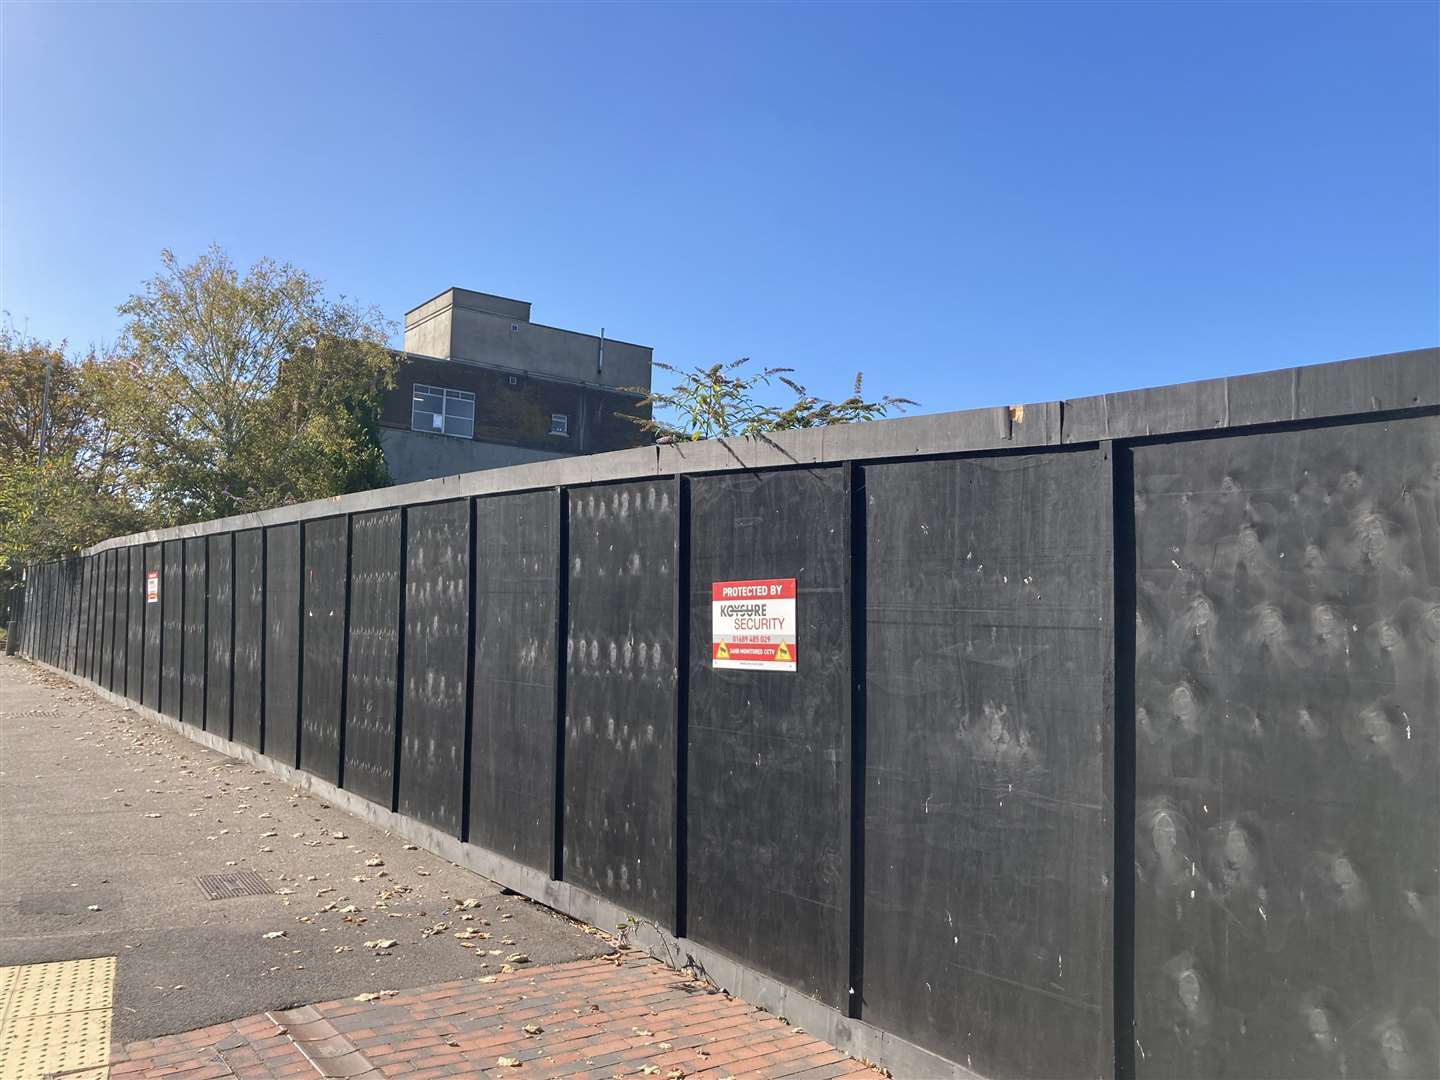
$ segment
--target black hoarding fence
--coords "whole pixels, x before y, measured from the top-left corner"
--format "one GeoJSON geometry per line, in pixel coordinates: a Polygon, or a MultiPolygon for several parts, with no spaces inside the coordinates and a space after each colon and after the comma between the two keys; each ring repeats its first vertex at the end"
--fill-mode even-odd
{"type": "Polygon", "coordinates": [[[467,786],[469,651],[473,508],[470,499],[414,507],[407,512],[403,642],[404,666],[398,783],[398,810],[460,839],[467,786]]]}
{"type": "Polygon", "coordinates": [[[400,593],[402,586],[402,509],[355,515],[352,525],[348,679],[344,773],[346,788],[390,808],[394,786],[400,615],[400,593]]]}
{"type": "Polygon", "coordinates": [[[302,768],[459,854],[586,918],[624,912],[669,935],[674,953],[900,1075],[1196,1077],[1440,1076],[1440,354],[1431,351],[1133,394],[517,467],[110,542],[78,558],[29,568],[20,646],[28,655],[283,765],[302,768]]]}
{"type": "Polygon", "coordinates": [[[264,726],[265,684],[263,643],[265,632],[264,539],[260,529],[237,532],[234,537],[234,646],[232,662],[233,676],[233,739],[256,750],[263,750],[262,735],[264,726]]]}
{"type": "Polygon", "coordinates": [[[264,705],[263,746],[267,756],[288,765],[297,765],[299,746],[300,672],[303,657],[301,645],[302,541],[303,523],[264,529],[264,566],[265,589],[263,600],[266,630],[262,658],[264,705]]]}
{"type": "Polygon", "coordinates": [[[205,729],[232,739],[231,716],[234,647],[233,558],[234,534],[216,534],[208,538],[208,574],[206,700],[205,729]]]}
{"type": "Polygon", "coordinates": [[[206,725],[208,608],[208,592],[209,574],[207,537],[195,537],[184,540],[181,553],[183,597],[181,605],[183,624],[180,662],[181,680],[180,720],[196,728],[204,729],[206,725]]]}
{"type": "Polygon", "coordinates": [[[476,501],[475,638],[468,837],[471,843],[502,853],[541,872],[550,869],[554,844],[557,747],[554,719],[557,699],[558,584],[560,571],[562,522],[559,492],[539,491],[476,501]]]}
{"type": "Polygon", "coordinates": [[[347,519],[339,516],[306,524],[303,537],[302,634],[303,645],[299,739],[299,762],[302,769],[333,783],[339,783],[340,770],[344,680],[346,604],[348,560],[347,519]]]}
{"type": "Polygon", "coordinates": [[[568,491],[568,605],[563,810],[563,876],[665,925],[674,920],[676,817],[675,687],[678,662],[674,605],[677,511],[673,482],[647,481],[568,491]]]}

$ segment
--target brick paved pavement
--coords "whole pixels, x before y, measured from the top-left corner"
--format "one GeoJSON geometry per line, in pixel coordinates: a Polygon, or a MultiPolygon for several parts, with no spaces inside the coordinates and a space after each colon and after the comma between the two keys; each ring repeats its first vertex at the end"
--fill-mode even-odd
{"type": "Polygon", "coordinates": [[[550,1077],[755,1077],[813,1080],[846,1077],[875,1079],[880,1074],[782,1021],[646,958],[631,953],[618,965],[605,957],[551,965],[389,994],[372,1001],[340,1000],[247,1018],[186,1033],[114,1047],[112,1080],[176,1076],[177,1080],[218,1078],[399,1077],[409,1080],[469,1076],[550,1077]]]}

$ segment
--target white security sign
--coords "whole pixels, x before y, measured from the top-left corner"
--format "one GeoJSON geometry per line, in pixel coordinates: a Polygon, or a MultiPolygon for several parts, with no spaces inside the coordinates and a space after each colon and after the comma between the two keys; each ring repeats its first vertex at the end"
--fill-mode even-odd
{"type": "Polygon", "coordinates": [[[791,578],[712,582],[712,667],[795,672],[797,668],[796,579],[791,578]]]}

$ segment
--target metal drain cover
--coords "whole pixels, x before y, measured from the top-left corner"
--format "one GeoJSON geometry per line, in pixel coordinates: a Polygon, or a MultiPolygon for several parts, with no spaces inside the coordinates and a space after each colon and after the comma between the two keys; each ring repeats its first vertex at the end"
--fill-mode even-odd
{"type": "Polygon", "coordinates": [[[203,875],[196,878],[197,884],[208,899],[216,900],[246,896],[265,895],[273,892],[272,888],[254,871],[245,870],[215,874],[203,875]]]}

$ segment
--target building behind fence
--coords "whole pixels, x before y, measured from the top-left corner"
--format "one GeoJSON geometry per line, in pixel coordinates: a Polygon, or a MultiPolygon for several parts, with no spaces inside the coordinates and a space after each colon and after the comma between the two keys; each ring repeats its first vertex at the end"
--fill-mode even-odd
{"type": "Polygon", "coordinates": [[[76,559],[31,567],[22,642],[26,653],[223,743],[312,776],[484,857],[563,907],[592,897],[667,932],[685,952],[725,959],[739,986],[782,986],[807,1027],[915,1075],[957,1066],[987,1077],[1417,1077],[1440,1075],[1440,354],[1428,350],[1149,391],[548,462],[383,490],[107,542],[76,559]],[[715,583],[794,580],[793,669],[717,667],[715,583]]]}

